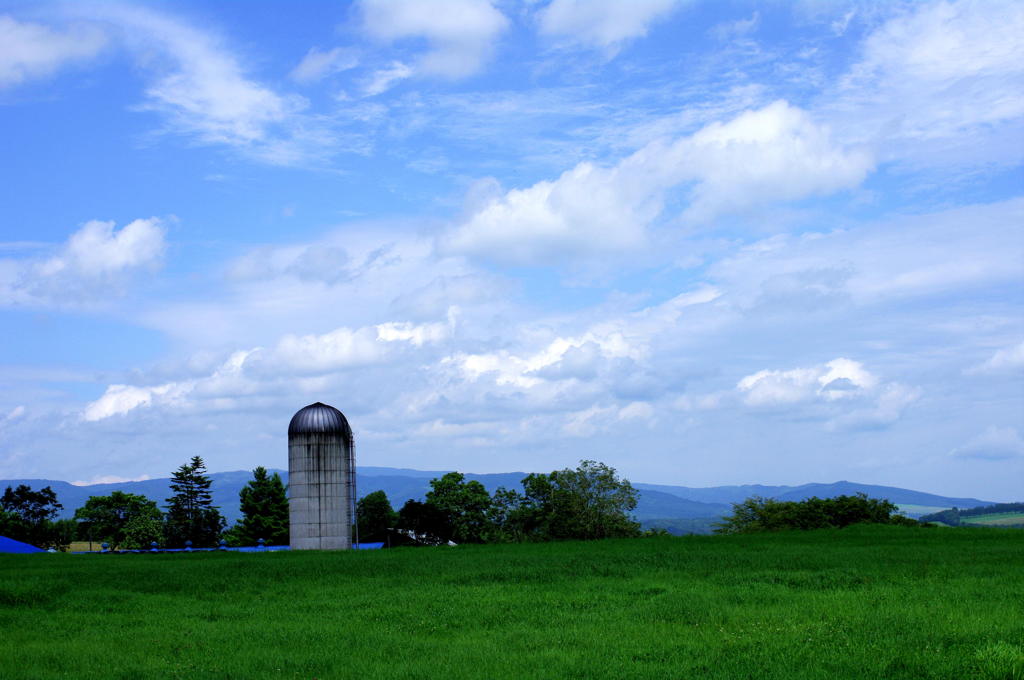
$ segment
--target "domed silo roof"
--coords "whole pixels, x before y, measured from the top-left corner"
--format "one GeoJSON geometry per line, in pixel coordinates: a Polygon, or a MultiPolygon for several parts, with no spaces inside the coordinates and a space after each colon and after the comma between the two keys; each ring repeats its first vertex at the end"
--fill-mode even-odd
{"type": "Polygon", "coordinates": [[[316,402],[301,409],[294,415],[289,424],[288,431],[289,436],[305,434],[332,434],[341,435],[346,439],[351,439],[352,431],[346,418],[338,409],[320,402],[316,402]]]}

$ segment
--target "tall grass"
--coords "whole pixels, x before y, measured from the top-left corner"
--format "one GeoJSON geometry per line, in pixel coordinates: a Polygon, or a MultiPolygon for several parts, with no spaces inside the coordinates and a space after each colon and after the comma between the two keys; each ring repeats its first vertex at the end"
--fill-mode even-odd
{"type": "Polygon", "coordinates": [[[109,555],[0,555],[0,678],[52,678],[837,678],[912,679],[939,678],[1022,679],[1024,652],[1024,532],[977,529],[943,531],[897,527],[854,527],[842,530],[763,535],[637,539],[582,543],[481,546],[344,553],[109,555]]]}

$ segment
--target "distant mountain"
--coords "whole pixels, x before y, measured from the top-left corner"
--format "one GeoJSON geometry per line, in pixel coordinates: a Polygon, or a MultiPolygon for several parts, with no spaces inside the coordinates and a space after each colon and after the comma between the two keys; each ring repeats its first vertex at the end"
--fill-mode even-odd
{"type": "Polygon", "coordinates": [[[668,493],[647,489],[640,490],[637,506],[633,514],[638,521],[672,518],[677,519],[718,518],[730,512],[731,506],[719,503],[708,503],[687,499],[668,493]]]}
{"type": "MultiPolygon", "coordinates": [[[[633,483],[640,493],[634,516],[646,525],[655,520],[718,518],[730,512],[731,504],[755,495],[785,500],[800,500],[813,496],[824,498],[861,492],[896,503],[940,507],[974,507],[991,505],[991,502],[970,498],[955,498],[899,488],[840,481],[829,484],[816,483],[793,486],[744,485],[700,488],[639,483],[633,483]]],[[[64,507],[63,517],[69,517],[93,495],[107,495],[116,490],[148,496],[162,506],[170,495],[169,478],[142,481],[76,486],[63,481],[39,479],[0,480],[0,489],[25,483],[35,489],[50,485],[64,507]]],[[[382,489],[397,510],[409,499],[422,499],[430,487],[428,482],[446,472],[365,466],[358,469],[356,482],[359,496],[382,489]]],[[[240,518],[238,492],[252,476],[250,471],[211,473],[213,498],[230,524],[240,518]]],[[[466,475],[467,480],[477,480],[491,492],[500,486],[521,489],[520,482],[527,474],[523,472],[466,475]]],[[[287,470],[270,470],[279,473],[287,484],[287,470]]]]}
{"type": "Polygon", "coordinates": [[[790,486],[743,485],[696,488],[691,487],[638,483],[632,483],[637,489],[663,492],[691,500],[707,503],[728,504],[741,501],[752,496],[758,496],[774,498],[798,487],[790,486]]]}
{"type": "MultiPolygon", "coordinates": [[[[367,466],[358,466],[358,473],[369,476],[397,476],[432,479],[439,477],[449,472],[441,470],[437,471],[427,471],[404,468],[398,468],[367,466]]],[[[510,474],[520,474],[518,473],[507,473],[510,474]]]]}
{"type": "Polygon", "coordinates": [[[778,496],[778,500],[801,500],[814,496],[821,498],[864,493],[871,497],[888,499],[891,503],[952,507],[971,507],[992,505],[993,502],[970,498],[946,497],[929,493],[893,487],[863,484],[845,481],[840,481],[830,484],[805,484],[778,496]]]}
{"type": "Polygon", "coordinates": [[[994,502],[968,498],[947,497],[901,488],[839,481],[830,484],[812,483],[796,486],[780,486],[748,485],[696,488],[638,483],[633,484],[637,489],[662,491],[684,498],[710,503],[723,503],[728,504],[740,502],[752,496],[759,496],[786,501],[798,501],[815,496],[823,498],[864,493],[871,497],[888,499],[892,503],[947,507],[972,507],[976,505],[990,505],[994,502]]]}

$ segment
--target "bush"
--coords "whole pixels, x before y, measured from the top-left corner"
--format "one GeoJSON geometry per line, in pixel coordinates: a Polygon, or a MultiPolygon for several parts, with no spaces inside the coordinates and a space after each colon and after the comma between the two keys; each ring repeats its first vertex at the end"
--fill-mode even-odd
{"type": "Polygon", "coordinates": [[[800,501],[783,501],[755,496],[733,505],[733,513],[716,526],[715,532],[720,534],[749,533],[790,529],[842,528],[857,523],[891,524],[910,526],[920,526],[919,522],[896,513],[898,507],[889,500],[870,498],[862,492],[852,496],[844,495],[826,499],[813,497],[800,501]]]}

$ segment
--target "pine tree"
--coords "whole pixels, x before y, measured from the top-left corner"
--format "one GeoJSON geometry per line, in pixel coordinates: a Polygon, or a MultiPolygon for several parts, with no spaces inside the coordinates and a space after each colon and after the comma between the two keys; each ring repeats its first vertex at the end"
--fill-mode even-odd
{"type": "Polygon", "coordinates": [[[261,537],[269,545],[287,545],[289,541],[289,507],[285,487],[278,473],[269,476],[265,468],[257,467],[253,472],[253,477],[239,493],[241,511],[243,516],[232,528],[229,533],[229,541],[234,545],[247,546],[256,544],[261,537]]]}
{"type": "Polygon", "coordinates": [[[175,494],[166,500],[168,504],[166,516],[165,536],[169,547],[183,547],[186,541],[191,541],[193,547],[211,547],[217,544],[226,522],[212,502],[210,488],[212,481],[206,474],[206,467],[201,457],[195,455],[189,463],[181,466],[172,476],[170,487],[175,494]]]}

